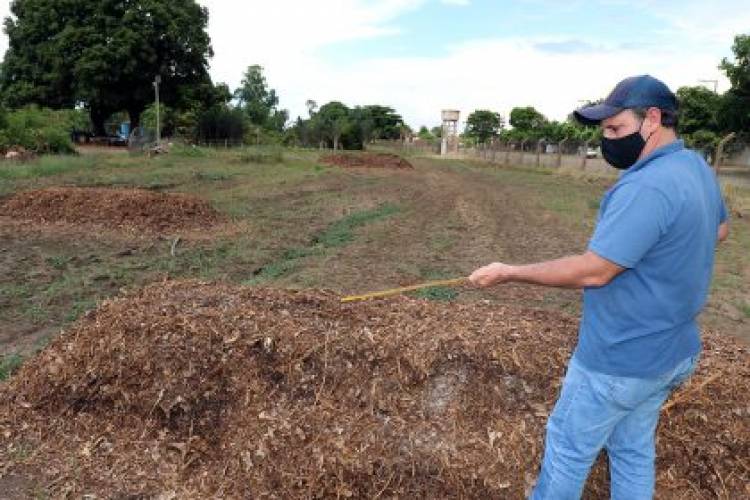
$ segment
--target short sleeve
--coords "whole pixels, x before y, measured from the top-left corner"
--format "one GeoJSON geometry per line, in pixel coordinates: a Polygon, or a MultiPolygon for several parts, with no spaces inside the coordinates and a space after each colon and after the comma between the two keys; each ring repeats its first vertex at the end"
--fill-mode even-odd
{"type": "Polygon", "coordinates": [[[642,186],[636,183],[628,183],[620,186],[610,193],[604,204],[588,249],[600,256],[625,268],[633,268],[657,242],[666,231],[671,219],[668,199],[660,192],[653,188],[642,186]]]}

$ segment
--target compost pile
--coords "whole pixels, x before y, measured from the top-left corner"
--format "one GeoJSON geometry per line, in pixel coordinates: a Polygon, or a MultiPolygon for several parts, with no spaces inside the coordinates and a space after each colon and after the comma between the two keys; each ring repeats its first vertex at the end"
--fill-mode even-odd
{"type": "Polygon", "coordinates": [[[323,156],[319,159],[322,163],[349,168],[374,168],[397,169],[413,169],[414,167],[407,161],[398,155],[386,153],[350,153],[348,154],[331,154],[323,156]]]}
{"type": "Polygon", "coordinates": [[[54,187],[18,193],[5,200],[0,206],[0,215],[33,221],[39,223],[50,223],[95,224],[123,229],[131,229],[162,230],[193,227],[205,227],[215,224],[219,219],[219,215],[207,201],[190,195],[178,193],[161,193],[140,189],[85,188],[74,187],[54,187]]]}
{"type": "MultiPolygon", "coordinates": [[[[575,319],[546,311],[513,309],[488,303],[448,304],[405,298],[342,305],[332,292],[259,289],[193,281],[165,281],[102,304],[61,335],[0,388],[0,475],[29,474],[53,496],[132,498],[521,498],[533,483],[540,462],[545,421],[554,401],[576,333],[575,319]]],[[[747,498],[750,481],[747,459],[750,454],[750,358],[747,348],[708,332],[701,366],[693,381],[671,400],[659,426],[657,498],[747,498]]],[[[586,498],[607,498],[606,467],[600,460],[586,488],[586,498]]]]}

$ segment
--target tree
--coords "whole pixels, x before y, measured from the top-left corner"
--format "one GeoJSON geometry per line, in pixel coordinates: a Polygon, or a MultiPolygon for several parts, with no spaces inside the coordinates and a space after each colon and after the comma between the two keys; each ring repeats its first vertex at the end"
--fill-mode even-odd
{"type": "Polygon", "coordinates": [[[500,114],[487,110],[476,110],[468,116],[466,125],[465,134],[469,137],[476,139],[477,142],[484,143],[490,139],[497,136],[500,131],[503,127],[504,121],[500,114]]]}
{"type": "Polygon", "coordinates": [[[372,139],[392,140],[399,139],[402,133],[402,127],[404,123],[403,118],[391,107],[379,105],[368,105],[363,107],[367,114],[368,119],[372,120],[372,139]]]}
{"type": "Polygon", "coordinates": [[[527,107],[516,107],[511,110],[510,117],[510,125],[515,129],[523,131],[538,131],[548,120],[538,111],[534,108],[529,106],[527,107]]]}
{"type": "Polygon", "coordinates": [[[0,70],[0,93],[5,104],[12,107],[33,103],[56,108],[70,108],[82,102],[89,110],[96,133],[103,133],[105,119],[115,111],[127,110],[132,126],[138,125],[141,112],[154,100],[153,81],[156,76],[161,76],[161,99],[167,106],[182,108],[191,91],[200,86],[211,87],[207,61],[213,54],[207,32],[208,11],[194,0],[101,0],[94,2],[87,0],[12,0],[11,11],[14,17],[5,18],[5,31],[9,38],[9,46],[0,70]]]}
{"type": "Polygon", "coordinates": [[[719,126],[726,131],[738,131],[750,129],[750,35],[736,35],[732,49],[734,54],[734,62],[724,58],[719,68],[724,71],[731,83],[731,88],[724,95],[720,104],[719,126]]]}
{"type": "Polygon", "coordinates": [[[733,90],[742,95],[750,95],[750,35],[736,35],[732,49],[735,61],[733,62],[724,57],[720,65],[720,69],[724,71],[729,79],[733,90]]]}
{"type": "Polygon", "coordinates": [[[350,126],[349,115],[349,108],[340,102],[336,101],[332,101],[320,107],[319,111],[316,113],[315,118],[324,138],[332,141],[332,146],[334,150],[339,149],[339,140],[344,133],[347,132],[350,126]]]}
{"type": "Polygon", "coordinates": [[[308,110],[308,117],[311,118],[315,113],[318,107],[316,100],[308,99],[305,101],[305,105],[308,110]]]}
{"type": "Polygon", "coordinates": [[[425,141],[430,142],[434,141],[437,138],[433,134],[426,126],[422,125],[419,129],[417,135],[418,138],[425,141]]]}
{"type": "Polygon", "coordinates": [[[718,132],[718,126],[717,117],[721,101],[721,97],[712,91],[702,86],[695,86],[691,87],[682,87],[677,90],[676,94],[679,101],[679,129],[682,134],[692,134],[700,130],[718,132]]]}
{"type": "Polygon", "coordinates": [[[251,123],[259,127],[281,132],[288,119],[288,111],[277,109],[279,100],[275,90],[270,88],[263,73],[263,67],[258,65],[251,65],[247,69],[241,82],[241,86],[235,91],[235,97],[238,101],[238,107],[244,111],[251,123]]]}

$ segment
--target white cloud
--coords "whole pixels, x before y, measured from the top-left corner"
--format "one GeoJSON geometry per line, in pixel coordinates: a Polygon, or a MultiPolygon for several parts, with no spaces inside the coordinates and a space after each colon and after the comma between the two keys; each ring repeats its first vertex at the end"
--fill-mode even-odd
{"type": "Polygon", "coordinates": [[[284,100],[294,113],[301,113],[303,100],[300,90],[321,102],[337,98],[351,105],[377,102],[391,105],[401,112],[412,126],[438,124],[440,110],[444,108],[461,109],[463,120],[473,109],[486,108],[499,111],[507,117],[511,107],[533,105],[550,118],[563,119],[579,104],[579,100],[603,97],[621,78],[636,74],[649,73],[661,78],[673,89],[682,85],[695,85],[697,77],[716,65],[714,57],[692,54],[689,58],[675,59],[672,54],[651,48],[636,50],[614,48],[566,54],[546,52],[538,49],[536,40],[476,40],[455,46],[442,56],[436,57],[367,60],[345,68],[331,68],[320,62],[309,67],[303,86],[292,85],[286,93],[298,102],[284,100]]]}
{"type": "MultiPolygon", "coordinates": [[[[641,73],[650,73],[663,79],[673,88],[683,85],[696,85],[699,78],[721,78],[720,90],[727,85],[716,68],[719,61],[714,51],[688,50],[651,44],[650,40],[635,36],[632,47],[618,47],[595,40],[550,37],[530,39],[488,39],[459,44],[427,57],[380,58],[368,56],[347,65],[335,65],[321,57],[319,49],[335,50],[336,45],[359,39],[388,36],[400,32],[395,20],[399,15],[423,6],[424,0],[379,2],[322,0],[314,2],[250,2],[219,0],[202,0],[211,12],[211,33],[216,54],[212,64],[212,75],[216,81],[225,81],[233,87],[237,85],[245,66],[256,63],[263,65],[270,85],[278,90],[282,106],[289,109],[292,117],[306,114],[304,100],[312,98],[320,104],[336,99],[351,105],[381,103],[395,107],[412,126],[438,124],[440,109],[451,106],[461,110],[463,119],[476,108],[489,108],[507,115],[513,106],[532,105],[551,118],[562,119],[583,99],[602,97],[623,77],[641,73]],[[553,50],[568,47],[569,51],[553,50]]],[[[665,22],[665,28],[678,30],[681,17],[672,24],[665,22]]],[[[725,35],[723,43],[727,48],[732,39],[725,35]]],[[[648,3],[643,8],[651,8],[650,0],[635,0],[648,3]]]]}
{"type": "MultiPolygon", "coordinates": [[[[336,99],[351,105],[378,103],[394,106],[412,126],[438,124],[441,108],[460,108],[463,120],[473,109],[484,108],[507,114],[513,106],[533,105],[550,118],[562,119],[584,99],[603,97],[622,77],[646,72],[663,79],[673,89],[683,85],[698,85],[698,79],[720,78],[720,92],[729,86],[717,68],[722,53],[729,56],[732,37],[750,27],[750,11],[740,8],[744,1],[684,2],[669,4],[670,0],[606,0],[657,14],[664,20],[664,33],[674,35],[675,43],[662,46],[633,27],[633,43],[627,47],[599,39],[558,37],[480,39],[451,46],[424,57],[377,57],[368,55],[348,64],[334,64],[322,56],[322,48],[328,53],[347,43],[400,33],[397,18],[426,5],[429,0],[318,0],[311,2],[292,0],[199,0],[210,12],[209,30],[216,55],[211,62],[212,78],[236,88],[247,65],[263,64],[269,84],[278,91],[282,106],[289,109],[292,117],[306,114],[305,100],[312,98],[320,104],[336,99]],[[718,8],[719,15],[708,15],[718,8]]],[[[7,13],[9,5],[0,0],[0,14],[7,13]]],[[[6,36],[1,36],[0,44],[7,44],[6,36]]],[[[547,0],[524,0],[540,4],[547,0]]]]}
{"type": "Polygon", "coordinates": [[[445,5],[462,6],[467,6],[470,4],[470,0],[440,0],[440,4],[441,3],[445,5]]]}

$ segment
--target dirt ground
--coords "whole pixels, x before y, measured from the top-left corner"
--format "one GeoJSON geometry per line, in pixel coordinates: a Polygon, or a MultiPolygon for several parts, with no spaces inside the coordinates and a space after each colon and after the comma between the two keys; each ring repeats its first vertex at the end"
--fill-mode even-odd
{"type": "Polygon", "coordinates": [[[322,163],[350,168],[356,167],[365,168],[407,169],[414,167],[405,159],[395,154],[385,153],[374,153],[362,152],[360,153],[347,153],[323,155],[320,160],[322,163]]]}
{"type": "MultiPolygon", "coordinates": [[[[478,266],[494,261],[531,262],[583,251],[594,223],[599,197],[610,181],[599,179],[571,179],[546,172],[485,167],[480,164],[413,159],[415,170],[321,170],[305,157],[299,165],[243,167],[218,175],[214,157],[199,162],[200,170],[188,175],[168,164],[152,184],[170,186],[166,192],[145,192],[163,202],[169,193],[184,191],[211,203],[211,209],[237,226],[228,233],[170,226],[169,220],[159,222],[160,231],[118,230],[123,215],[106,219],[117,203],[95,211],[79,205],[75,213],[100,218],[99,225],[63,224],[41,226],[13,217],[0,217],[0,257],[7,271],[0,279],[0,352],[25,354],[101,299],[115,295],[123,287],[139,286],[163,277],[220,279],[238,283],[261,283],[290,288],[328,288],[343,294],[356,294],[436,279],[465,276],[478,266]],[[329,232],[366,211],[376,212],[383,206],[396,212],[350,230],[352,237],[341,245],[322,245],[319,240],[329,232]]],[[[750,241],[750,218],[735,218],[732,237],[717,254],[717,274],[713,294],[703,319],[706,326],[750,341],[750,269],[742,251],[750,241]]],[[[458,289],[449,297],[439,291],[427,291],[435,297],[469,302],[479,300],[579,313],[580,292],[519,285],[511,285],[483,291],[458,289]]],[[[176,205],[170,213],[189,219],[176,205]]],[[[96,177],[81,179],[86,184],[99,182],[96,177]]],[[[157,159],[159,163],[174,162],[175,158],[157,159]]],[[[33,185],[26,184],[21,192],[33,191],[33,185]]],[[[78,179],[63,178],[65,185],[78,179]]]]}

